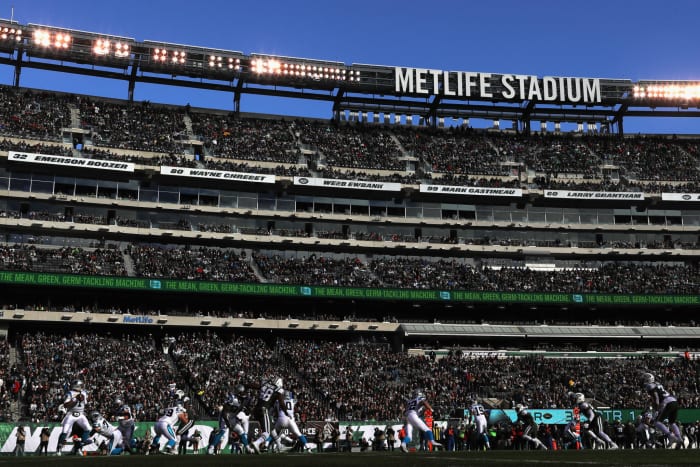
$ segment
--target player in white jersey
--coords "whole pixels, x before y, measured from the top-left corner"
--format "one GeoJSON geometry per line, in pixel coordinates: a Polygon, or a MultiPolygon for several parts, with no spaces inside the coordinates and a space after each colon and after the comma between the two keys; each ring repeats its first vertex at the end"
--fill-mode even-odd
{"type": "Polygon", "coordinates": [[[83,430],[81,438],[83,443],[87,443],[91,429],[91,425],[85,414],[85,410],[88,398],[86,391],[84,389],[84,384],[82,380],[76,379],[71,382],[70,389],[66,394],[64,399],[63,406],[67,411],[61,423],[62,429],[58,439],[57,452],[59,456],[65,443],[66,438],[72,434],[75,424],[83,430]]]}
{"type": "Polygon", "coordinates": [[[110,423],[98,412],[92,412],[90,416],[92,427],[91,435],[98,435],[106,439],[107,443],[107,455],[117,455],[121,454],[123,450],[122,445],[122,433],[118,429],[110,423]]]}
{"type": "Polygon", "coordinates": [[[475,424],[475,432],[479,439],[479,443],[483,443],[483,445],[486,449],[490,449],[490,442],[487,430],[488,426],[485,409],[482,404],[480,404],[476,398],[471,400],[469,408],[469,420],[475,424]]]}
{"type": "Polygon", "coordinates": [[[436,442],[432,431],[426,424],[421,417],[425,410],[433,411],[432,407],[427,400],[426,396],[422,390],[416,389],[413,393],[411,399],[407,401],[405,413],[405,430],[406,434],[404,438],[401,442],[401,451],[408,452],[408,445],[412,438],[414,428],[423,432],[426,440],[429,446],[441,446],[441,444],[436,442]]]}
{"type": "Polygon", "coordinates": [[[588,434],[594,441],[602,446],[602,447],[612,449],[618,449],[617,445],[604,430],[603,420],[601,415],[591,403],[587,402],[584,393],[575,393],[573,396],[575,400],[575,405],[579,410],[579,414],[586,417],[589,425],[589,430],[588,434]]]}
{"type": "Polygon", "coordinates": [[[123,450],[133,454],[131,444],[135,427],[135,420],[129,405],[125,404],[121,398],[117,398],[115,401],[115,406],[114,417],[118,424],[118,429],[121,433],[122,437],[122,446],[123,450]]]}
{"type": "Polygon", "coordinates": [[[187,410],[190,406],[190,401],[189,397],[184,397],[178,401],[171,407],[165,409],[163,416],[160,417],[154,426],[155,436],[151,445],[152,452],[159,452],[160,448],[160,441],[161,435],[167,439],[165,450],[163,452],[166,454],[177,454],[174,448],[177,442],[177,437],[189,430],[193,423],[188,416],[187,410]]]}
{"type": "Polygon", "coordinates": [[[642,378],[645,391],[649,394],[655,414],[653,421],[653,426],[665,434],[671,445],[682,442],[682,436],[679,428],[677,424],[678,404],[677,399],[659,383],[655,381],[654,376],[650,373],[643,373],[642,378]],[[667,419],[671,430],[662,422],[667,419]]]}
{"type": "Polygon", "coordinates": [[[271,436],[279,451],[281,447],[282,431],[286,427],[302,444],[305,451],[309,451],[307,438],[301,432],[294,418],[295,400],[292,391],[284,391],[284,395],[282,399],[275,402],[274,406],[274,410],[277,416],[276,420],[271,436]]]}

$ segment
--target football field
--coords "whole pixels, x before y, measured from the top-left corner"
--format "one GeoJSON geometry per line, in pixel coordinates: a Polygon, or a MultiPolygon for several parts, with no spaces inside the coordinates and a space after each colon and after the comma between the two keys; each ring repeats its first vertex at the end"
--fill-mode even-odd
{"type": "Polygon", "coordinates": [[[430,466],[443,467],[485,465],[549,465],[553,466],[580,465],[652,465],[656,466],[677,465],[700,465],[700,450],[629,450],[607,451],[558,451],[554,452],[498,450],[486,452],[443,452],[427,453],[375,452],[300,454],[226,455],[211,456],[201,455],[170,456],[166,455],[144,456],[131,456],[127,455],[110,457],[94,456],[83,457],[67,456],[58,457],[30,456],[21,457],[7,456],[0,457],[0,465],[53,467],[74,465],[124,467],[223,466],[240,466],[301,467],[324,466],[338,467],[351,466],[376,467],[407,467],[430,466]]]}

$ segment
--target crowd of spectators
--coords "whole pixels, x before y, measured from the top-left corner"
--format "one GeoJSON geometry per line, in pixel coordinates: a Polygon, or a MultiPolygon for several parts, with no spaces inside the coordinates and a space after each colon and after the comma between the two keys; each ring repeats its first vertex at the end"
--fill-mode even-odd
{"type": "Polygon", "coordinates": [[[124,259],[122,253],[118,250],[99,248],[92,248],[88,249],[77,247],[44,248],[29,244],[16,244],[14,245],[0,245],[0,265],[4,270],[79,274],[88,275],[99,275],[122,276],[127,274],[124,265],[124,259]]]}
{"type": "Polygon", "coordinates": [[[0,422],[10,421],[12,417],[12,405],[16,403],[19,397],[18,393],[22,380],[22,378],[15,365],[11,365],[10,356],[10,346],[8,341],[4,339],[0,339],[0,422]]]}
{"type": "Polygon", "coordinates": [[[510,171],[500,164],[508,159],[500,156],[497,150],[490,142],[488,136],[464,128],[450,128],[437,130],[416,130],[408,129],[396,132],[396,136],[407,153],[426,163],[430,167],[432,172],[456,174],[491,175],[499,176],[510,175],[510,171]]]}
{"type": "Polygon", "coordinates": [[[295,122],[291,121],[267,119],[242,119],[230,114],[224,115],[207,114],[196,112],[191,112],[192,132],[203,141],[204,146],[212,156],[228,159],[234,159],[295,164],[299,163],[301,151],[296,143],[295,132],[295,122]]]}
{"type": "Polygon", "coordinates": [[[404,155],[392,136],[391,132],[385,128],[362,125],[351,126],[343,125],[335,125],[327,122],[309,121],[300,121],[296,122],[301,143],[317,151],[320,163],[330,168],[343,167],[347,168],[398,171],[405,171],[405,163],[399,159],[404,155]]]}
{"type": "Polygon", "coordinates": [[[115,399],[120,398],[130,405],[139,419],[155,420],[170,401],[168,397],[168,384],[178,381],[178,376],[157,341],[150,335],[127,334],[121,335],[103,335],[92,333],[59,334],[48,332],[36,332],[19,335],[17,339],[17,347],[26,384],[23,390],[23,396],[28,416],[35,422],[49,421],[60,422],[64,414],[62,402],[72,379],[81,379],[86,382],[90,393],[89,405],[91,409],[107,414],[114,410],[115,399]]]}
{"type": "Polygon", "coordinates": [[[231,249],[208,248],[203,247],[190,249],[170,248],[163,248],[154,246],[130,245],[127,251],[134,263],[136,275],[142,277],[164,277],[181,279],[242,282],[257,282],[257,277],[245,258],[245,252],[238,253],[231,249]]]}
{"type": "Polygon", "coordinates": [[[37,139],[44,141],[60,141],[62,129],[71,126],[70,98],[54,93],[13,88],[8,86],[1,86],[0,91],[0,133],[6,136],[37,139]]]}
{"type": "Polygon", "coordinates": [[[376,256],[368,259],[358,255],[313,253],[290,256],[280,253],[210,247],[191,248],[174,245],[165,246],[130,244],[122,251],[115,248],[48,247],[30,244],[0,245],[0,265],[6,270],[126,276],[254,283],[259,282],[287,284],[357,287],[383,287],[416,289],[524,292],[693,295],[700,286],[700,270],[694,262],[600,261],[569,261],[560,268],[542,270],[512,262],[474,261],[461,259],[438,259],[430,257],[376,256]],[[133,271],[126,269],[126,263],[133,263],[133,271]]]}
{"type": "Polygon", "coordinates": [[[115,396],[125,398],[135,409],[139,419],[153,419],[168,401],[168,386],[173,383],[195,397],[205,416],[214,416],[218,405],[238,383],[252,390],[264,377],[282,376],[286,387],[294,391],[299,402],[296,411],[302,420],[400,420],[406,397],[417,387],[424,388],[436,412],[436,419],[460,416],[470,397],[477,396],[496,407],[509,408],[518,403],[538,408],[571,408],[570,392],[581,392],[601,404],[616,408],[645,407],[648,401],[640,386],[640,373],[651,372],[677,397],[681,408],[700,406],[700,359],[662,357],[653,353],[627,358],[548,358],[543,354],[526,357],[509,357],[454,348],[442,358],[393,351],[385,344],[367,341],[280,338],[266,339],[252,335],[219,335],[210,331],[191,331],[158,338],[148,335],[101,336],[93,333],[56,334],[45,332],[21,335],[17,341],[25,380],[24,399],[29,413],[36,422],[60,420],[61,400],[65,386],[73,377],[84,379],[90,395],[90,406],[99,410],[111,409],[115,396]]]}
{"type": "Polygon", "coordinates": [[[0,94],[3,110],[0,114],[0,132],[19,141],[2,141],[0,149],[128,161],[148,165],[197,166],[192,143],[201,140],[206,158],[200,165],[212,169],[294,176],[317,176],[328,178],[361,179],[412,184],[418,183],[605,191],[697,192],[699,181],[700,140],[643,136],[621,138],[609,135],[535,134],[528,136],[510,133],[489,132],[459,127],[437,128],[376,125],[364,123],[342,124],[319,120],[243,118],[230,113],[193,111],[187,106],[161,106],[147,101],[136,103],[1,87],[0,94]],[[77,112],[80,129],[87,132],[76,153],[69,146],[52,143],[61,141],[63,128],[72,127],[71,111],[77,112]],[[255,161],[278,163],[274,168],[258,165],[255,161]]]}
{"type": "Polygon", "coordinates": [[[183,141],[188,141],[187,130],[184,120],[185,109],[181,107],[169,107],[152,105],[146,101],[138,103],[117,103],[83,97],[78,100],[78,108],[80,112],[81,128],[89,130],[91,143],[96,146],[164,153],[182,153],[183,147],[183,141]]]}

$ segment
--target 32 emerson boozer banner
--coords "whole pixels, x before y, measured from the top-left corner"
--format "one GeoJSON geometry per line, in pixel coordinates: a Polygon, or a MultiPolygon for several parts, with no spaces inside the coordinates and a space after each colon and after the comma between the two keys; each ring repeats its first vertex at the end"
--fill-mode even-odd
{"type": "Polygon", "coordinates": [[[542,101],[543,102],[565,102],[575,104],[596,104],[602,102],[600,78],[554,77],[549,76],[540,78],[532,75],[498,74],[439,70],[419,68],[395,67],[395,89],[396,93],[438,95],[447,97],[542,101]]]}

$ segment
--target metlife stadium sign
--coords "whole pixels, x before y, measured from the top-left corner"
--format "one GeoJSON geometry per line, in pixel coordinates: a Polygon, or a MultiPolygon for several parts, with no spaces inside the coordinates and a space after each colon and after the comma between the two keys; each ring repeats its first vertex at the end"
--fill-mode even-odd
{"type": "Polygon", "coordinates": [[[435,95],[458,98],[524,100],[543,102],[564,102],[574,104],[598,104],[602,102],[601,83],[599,78],[553,77],[549,76],[540,78],[532,75],[500,74],[452,71],[418,68],[395,67],[395,92],[404,94],[435,95]]]}

